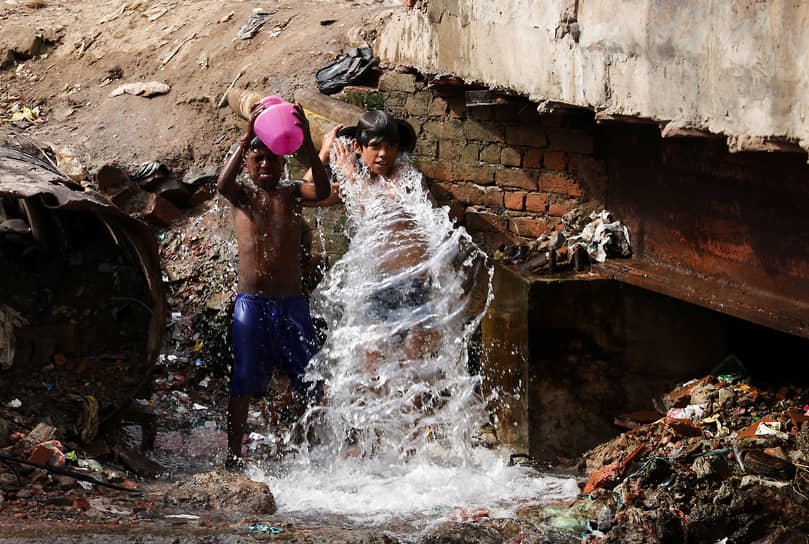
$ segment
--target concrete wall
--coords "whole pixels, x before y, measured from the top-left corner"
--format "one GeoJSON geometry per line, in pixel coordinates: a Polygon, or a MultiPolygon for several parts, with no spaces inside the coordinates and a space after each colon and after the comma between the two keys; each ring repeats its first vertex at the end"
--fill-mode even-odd
{"type": "Polygon", "coordinates": [[[594,2],[555,0],[431,0],[424,9],[396,12],[383,26],[375,43],[376,54],[383,60],[414,67],[423,72],[448,73],[492,87],[510,88],[538,102],[548,101],[587,107],[603,115],[630,115],[726,135],[731,150],[766,148],[774,140],[798,144],[809,150],[809,47],[809,4],[784,0],[677,1],[633,0],[594,2]]]}

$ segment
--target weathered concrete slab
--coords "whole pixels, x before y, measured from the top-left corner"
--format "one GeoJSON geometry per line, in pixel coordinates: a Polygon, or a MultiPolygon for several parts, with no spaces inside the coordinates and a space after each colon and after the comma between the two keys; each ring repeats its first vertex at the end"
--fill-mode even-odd
{"type": "Polygon", "coordinates": [[[661,3],[648,0],[597,2],[507,0],[494,4],[484,0],[431,0],[425,10],[396,11],[383,27],[374,49],[382,60],[409,65],[426,72],[448,73],[493,87],[510,88],[535,100],[583,106],[605,114],[648,118],[659,122],[675,121],[678,127],[702,130],[725,135],[732,150],[773,149],[772,140],[797,143],[809,150],[809,126],[804,122],[809,112],[809,73],[804,68],[809,62],[809,5],[781,0],[761,2],[739,0],[719,3],[694,0],[661,3]]]}

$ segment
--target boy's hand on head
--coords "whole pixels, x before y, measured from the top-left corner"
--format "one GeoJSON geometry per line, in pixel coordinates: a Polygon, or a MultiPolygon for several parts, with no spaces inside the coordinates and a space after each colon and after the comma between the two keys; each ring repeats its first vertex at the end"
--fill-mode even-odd
{"type": "Polygon", "coordinates": [[[255,129],[254,127],[256,118],[264,111],[267,109],[267,105],[261,106],[257,104],[253,109],[250,116],[246,133],[239,142],[239,144],[242,150],[242,154],[246,154],[248,148],[250,143],[255,137],[255,129]]]}
{"type": "Polygon", "coordinates": [[[343,174],[348,182],[354,182],[355,169],[354,165],[355,155],[353,150],[345,141],[335,140],[333,153],[332,155],[334,163],[343,174]]]}
{"type": "Polygon", "coordinates": [[[337,136],[337,132],[345,126],[343,124],[339,124],[326,133],[323,137],[321,148],[321,152],[329,152],[331,149],[337,136]]]}

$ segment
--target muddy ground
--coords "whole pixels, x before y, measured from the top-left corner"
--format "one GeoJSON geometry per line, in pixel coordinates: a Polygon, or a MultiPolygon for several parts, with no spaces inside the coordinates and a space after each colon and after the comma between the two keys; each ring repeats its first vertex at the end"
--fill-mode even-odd
{"type": "MultiPolygon", "coordinates": [[[[3,127],[48,146],[72,150],[91,185],[100,166],[112,162],[131,175],[144,163],[160,162],[178,177],[194,168],[216,168],[244,127],[244,121],[221,102],[228,85],[291,97],[297,88],[314,88],[314,72],[339,57],[349,47],[362,45],[389,11],[405,9],[400,2],[329,0],[222,1],[218,0],[116,1],[0,0],[0,117],[3,127]],[[111,93],[125,83],[158,82],[170,86],[169,92],[151,97],[111,93]],[[243,41],[235,36],[256,7],[272,13],[256,35],[243,41]]],[[[227,396],[227,333],[235,276],[232,224],[224,201],[210,193],[184,208],[169,225],[151,225],[159,245],[169,306],[163,354],[149,382],[135,396],[142,409],[131,411],[90,446],[47,420],[30,404],[2,406],[0,454],[29,460],[37,446],[57,438],[80,459],[100,458],[104,469],[96,471],[67,460],[70,475],[12,462],[0,464],[0,532],[5,542],[237,542],[245,539],[293,542],[391,542],[416,540],[391,536],[386,530],[352,525],[349,520],[292,519],[272,513],[268,502],[255,502],[265,491],[219,470],[225,445],[223,414],[227,396]],[[209,475],[200,490],[252,489],[251,497],[228,496],[229,509],[217,507],[213,495],[183,495],[193,474],[209,475]],[[155,440],[147,456],[139,453],[145,434],[155,440]]],[[[575,475],[584,493],[577,502],[553,507],[528,505],[511,519],[495,519],[487,511],[457,512],[452,520],[417,539],[426,543],[482,542],[539,543],[592,541],[619,542],[805,542],[809,510],[809,394],[799,387],[759,390],[732,361],[716,371],[657,401],[658,414],[626,416],[616,423],[617,438],[567,465],[557,460],[522,460],[539,468],[575,475]],[[758,426],[769,418],[775,425],[758,426]]],[[[130,194],[119,203],[135,216],[141,216],[142,200],[130,194]]],[[[212,189],[212,178],[200,175],[198,188],[212,189]]],[[[13,387],[4,392],[4,404],[16,397],[13,387]]],[[[46,446],[36,459],[48,462],[46,446]]],[[[260,417],[250,422],[256,429],[264,424],[260,417]]]]}

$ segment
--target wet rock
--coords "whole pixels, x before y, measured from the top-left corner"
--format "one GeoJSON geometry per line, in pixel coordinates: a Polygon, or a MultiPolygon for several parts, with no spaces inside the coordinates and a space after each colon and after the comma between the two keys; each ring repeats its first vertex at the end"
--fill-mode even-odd
{"type": "Polygon", "coordinates": [[[164,497],[165,504],[187,508],[199,508],[237,512],[245,515],[254,514],[272,514],[277,510],[273,495],[266,484],[259,482],[255,482],[243,476],[221,471],[193,475],[177,482],[167,491],[164,497]]]}
{"type": "Polygon", "coordinates": [[[501,544],[503,541],[503,536],[498,532],[491,528],[484,526],[471,523],[447,523],[426,534],[419,540],[419,544],[501,544]]]}

